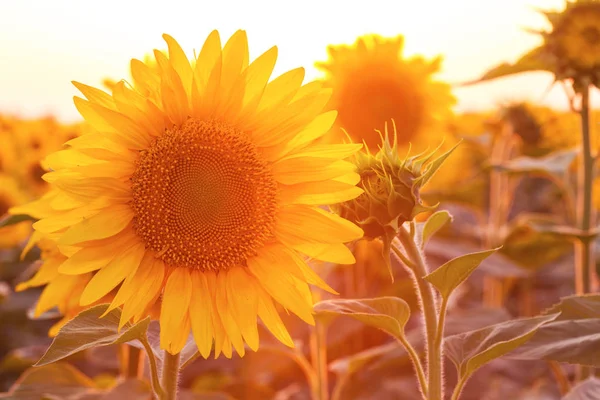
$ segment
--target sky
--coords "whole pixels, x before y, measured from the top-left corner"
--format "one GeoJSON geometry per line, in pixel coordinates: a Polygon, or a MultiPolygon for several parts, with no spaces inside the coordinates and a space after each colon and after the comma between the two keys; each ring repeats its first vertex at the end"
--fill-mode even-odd
{"type": "MultiPolygon", "coordinates": [[[[437,77],[454,84],[474,79],[490,68],[504,61],[513,61],[540,42],[539,37],[526,32],[524,28],[545,28],[546,20],[535,9],[561,9],[564,0],[441,0],[419,1],[395,0],[247,0],[189,1],[177,0],[143,1],[20,0],[2,2],[0,12],[0,112],[32,117],[52,114],[65,123],[80,120],[71,98],[78,93],[71,83],[72,79],[98,87],[104,78],[129,79],[128,65],[131,58],[141,58],[155,48],[167,48],[161,37],[164,32],[172,35],[190,55],[199,50],[210,31],[217,28],[225,40],[237,29],[247,30],[251,60],[275,44],[280,48],[274,76],[299,66],[306,67],[306,80],[318,78],[321,73],[312,65],[327,58],[326,47],[330,44],[351,44],[361,34],[376,33],[386,36],[404,35],[406,55],[421,54],[427,57],[444,56],[443,70],[437,77]]],[[[458,100],[456,111],[484,110],[509,101],[527,100],[561,109],[567,108],[566,96],[559,84],[550,90],[553,78],[542,71],[453,90],[458,100]]],[[[592,104],[600,105],[600,96],[594,92],[592,104]]]]}

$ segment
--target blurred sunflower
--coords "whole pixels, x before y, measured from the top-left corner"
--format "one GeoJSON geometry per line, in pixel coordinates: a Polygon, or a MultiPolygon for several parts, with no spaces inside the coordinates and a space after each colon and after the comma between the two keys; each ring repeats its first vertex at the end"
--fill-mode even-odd
{"type": "Polygon", "coordinates": [[[566,1],[564,10],[557,12],[543,12],[552,26],[550,30],[537,32],[543,37],[543,43],[524,55],[513,64],[504,63],[490,70],[474,83],[514,74],[531,71],[548,71],[554,74],[557,80],[572,80],[575,91],[580,91],[590,85],[600,87],[600,0],[577,0],[573,1],[566,1]]]}
{"type": "Polygon", "coordinates": [[[325,72],[324,84],[333,89],[333,94],[327,108],[338,110],[339,115],[335,128],[328,137],[329,141],[340,142],[345,138],[342,129],[346,131],[355,143],[365,142],[369,149],[376,151],[381,141],[380,135],[374,129],[382,129],[386,122],[394,120],[398,135],[398,142],[401,148],[410,142],[420,150],[437,147],[443,136],[440,128],[443,120],[451,115],[451,107],[456,103],[448,84],[434,80],[434,74],[440,70],[441,57],[430,61],[418,56],[407,58],[402,55],[404,40],[403,35],[388,39],[377,35],[367,35],[357,39],[354,45],[328,46],[329,61],[316,63],[316,67],[325,72]]]}
{"type": "Polygon", "coordinates": [[[33,225],[38,233],[52,235],[66,258],[58,267],[58,273],[77,276],[96,271],[81,294],[80,305],[92,304],[119,287],[110,308],[123,307],[122,322],[144,318],[147,309],[160,298],[161,346],[170,353],[180,352],[191,330],[201,355],[208,357],[214,340],[215,355],[245,354],[245,343],[255,351],[258,346],[257,316],[283,344],[294,345],[276,310],[273,299],[308,323],[314,323],[309,283],[333,292],[308,266],[303,255],[330,262],[351,263],[355,260],[344,243],[360,238],[363,230],[319,206],[346,201],[361,194],[354,165],[343,159],[361,149],[359,144],[317,145],[313,142],[325,134],[334,122],[336,111],[321,113],[331,94],[318,83],[302,85],[304,69],[294,69],[269,82],[278,53],[275,46],[248,65],[248,46],[245,31],[237,31],[222,48],[218,31],[211,32],[197,59],[190,61],[173,37],[163,35],[168,47],[168,55],[155,51],[157,70],[136,59],[131,62],[134,91],[118,81],[111,94],[79,83],[74,83],[88,100],[75,97],[75,105],[94,131],[68,142],[70,148],[49,155],[44,162],[53,170],[44,177],[54,189],[38,202],[11,211],[32,213],[42,219],[33,225]]]}
{"type": "MultiPolygon", "coordinates": [[[[23,191],[14,178],[6,174],[0,172],[0,219],[7,214],[10,208],[24,203],[30,200],[30,197],[23,191]]],[[[16,247],[28,237],[31,232],[31,222],[22,222],[17,224],[7,226],[0,229],[0,249],[6,249],[16,247]]]]}

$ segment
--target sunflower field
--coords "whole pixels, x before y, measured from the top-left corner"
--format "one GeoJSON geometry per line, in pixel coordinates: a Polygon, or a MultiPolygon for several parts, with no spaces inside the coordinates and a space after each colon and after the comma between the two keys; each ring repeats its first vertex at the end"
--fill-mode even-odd
{"type": "Polygon", "coordinates": [[[190,49],[168,33],[142,56],[131,60],[127,74],[119,77],[107,71],[97,83],[73,81],[78,120],[66,123],[55,115],[29,115],[0,109],[0,399],[49,400],[600,400],[600,177],[596,163],[600,140],[600,104],[594,104],[600,85],[600,0],[569,0],[556,10],[540,10],[548,27],[538,32],[539,44],[511,63],[490,64],[466,82],[446,82],[441,76],[444,58],[407,54],[410,39],[398,25],[394,34],[366,33],[326,46],[327,59],[305,59],[320,75],[308,80],[305,67],[278,70],[277,33],[268,33],[272,46],[255,55],[251,35],[241,28],[229,36],[215,29],[190,49]],[[562,86],[569,110],[515,97],[485,109],[457,111],[457,90],[536,71],[551,75],[555,86],[562,86]]]}

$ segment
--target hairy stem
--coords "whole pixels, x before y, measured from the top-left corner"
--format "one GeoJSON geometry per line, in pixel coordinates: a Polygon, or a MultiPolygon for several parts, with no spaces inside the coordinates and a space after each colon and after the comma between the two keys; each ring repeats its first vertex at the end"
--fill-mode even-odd
{"type": "MultiPolygon", "coordinates": [[[[399,230],[399,238],[406,252],[407,258],[411,261],[413,274],[417,287],[425,322],[426,337],[428,386],[428,400],[443,400],[443,379],[442,381],[443,361],[441,347],[435,347],[435,340],[437,329],[437,303],[435,294],[432,287],[423,278],[428,272],[425,261],[421,252],[410,234],[404,227],[399,230]]],[[[399,250],[393,247],[396,254],[402,254],[399,250]]]]}
{"type": "Polygon", "coordinates": [[[173,355],[166,351],[164,351],[164,360],[162,374],[162,386],[164,391],[162,400],[176,400],[177,396],[180,360],[180,353],[173,355]]]}
{"type": "Polygon", "coordinates": [[[414,366],[417,376],[420,388],[425,399],[428,395],[428,385],[426,377],[421,363],[418,355],[415,350],[409,342],[403,337],[398,338],[399,342],[405,347],[414,366]]]}
{"type": "Polygon", "coordinates": [[[451,400],[458,400],[467,381],[469,377],[470,376],[466,375],[459,379],[459,380],[454,390],[452,395],[451,400]]]}
{"type": "Polygon", "coordinates": [[[150,345],[146,339],[140,340],[146,352],[149,361],[151,376],[151,380],[152,388],[154,392],[157,396],[160,399],[164,398],[164,392],[160,384],[160,380],[158,372],[156,358],[154,353],[150,345]]]}

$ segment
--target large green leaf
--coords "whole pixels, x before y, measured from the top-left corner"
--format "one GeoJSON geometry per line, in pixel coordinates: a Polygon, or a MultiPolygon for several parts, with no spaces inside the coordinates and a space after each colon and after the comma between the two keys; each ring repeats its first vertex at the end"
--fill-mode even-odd
{"type": "Polygon", "coordinates": [[[57,363],[39,367],[31,368],[24,372],[11,388],[8,393],[0,394],[0,398],[16,400],[39,400],[44,397],[49,398],[53,397],[62,399],[96,393],[99,393],[93,381],[74,367],[66,363],[57,363]]]}
{"type": "Polygon", "coordinates": [[[151,319],[147,318],[135,324],[126,323],[119,332],[118,328],[121,312],[118,308],[113,310],[105,316],[101,318],[109,305],[102,304],[83,311],[63,326],[42,358],[38,361],[37,366],[45,365],[62,359],[83,350],[94,347],[129,342],[137,339],[146,340],[146,332],[151,319]]]}
{"type": "Polygon", "coordinates": [[[508,76],[526,72],[539,71],[552,71],[552,65],[545,59],[543,49],[542,47],[538,47],[525,54],[513,64],[505,63],[499,65],[487,71],[478,79],[464,83],[463,86],[479,83],[486,81],[508,76]]]}
{"type": "Polygon", "coordinates": [[[533,336],[540,327],[556,318],[558,314],[548,315],[507,321],[480,329],[447,337],[444,342],[446,355],[454,362],[460,377],[468,377],[480,367],[497,358],[501,357],[523,345],[533,336]]]}
{"type": "Polygon", "coordinates": [[[565,320],[556,321],[546,324],[538,330],[529,342],[510,355],[511,359],[526,360],[537,360],[541,359],[596,367],[600,367],[600,318],[591,319],[565,320]]]}
{"type": "Polygon", "coordinates": [[[404,328],[410,316],[410,307],[404,300],[394,297],[379,297],[381,298],[349,300],[345,299],[327,300],[317,303],[314,307],[318,317],[323,317],[327,318],[344,315],[362,322],[368,325],[382,330],[397,338],[404,337],[404,328]]]}
{"type": "Polygon", "coordinates": [[[573,387],[569,393],[564,396],[561,400],[596,400],[600,397],[598,395],[600,392],[600,379],[594,377],[593,377],[581,382],[577,385],[573,387]]]}
{"type": "Polygon", "coordinates": [[[463,255],[449,261],[423,278],[430,283],[439,291],[443,298],[448,298],[455,289],[470,276],[470,275],[479,265],[482,261],[498,250],[499,248],[463,255]]]}

